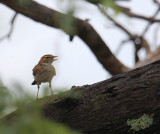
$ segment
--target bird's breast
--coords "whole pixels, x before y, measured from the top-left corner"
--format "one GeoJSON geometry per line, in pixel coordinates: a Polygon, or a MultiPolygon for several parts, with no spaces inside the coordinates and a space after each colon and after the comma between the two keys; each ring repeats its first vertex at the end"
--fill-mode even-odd
{"type": "Polygon", "coordinates": [[[57,75],[56,74],[56,72],[54,66],[50,64],[44,64],[43,68],[41,72],[35,76],[35,80],[41,82],[50,82],[52,80],[53,76],[57,75]]]}

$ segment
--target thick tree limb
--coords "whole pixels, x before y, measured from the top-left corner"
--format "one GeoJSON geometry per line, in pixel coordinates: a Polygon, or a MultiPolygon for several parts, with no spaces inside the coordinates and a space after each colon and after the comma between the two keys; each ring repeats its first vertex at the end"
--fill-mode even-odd
{"type": "MultiPolygon", "coordinates": [[[[147,128],[143,130],[136,132],[142,134],[140,133],[147,134],[145,133],[153,134],[154,132],[159,133],[160,121],[159,119],[160,115],[160,106],[159,108],[160,102],[160,81],[159,83],[160,75],[160,61],[155,63],[154,63],[123,74],[118,75],[110,79],[90,86],[86,86],[77,88],[71,90],[77,90],[83,92],[80,100],[75,101],[67,99],[64,99],[57,103],[53,104],[49,104],[44,106],[44,113],[46,117],[59,121],[85,133],[100,134],[113,134],[128,133],[132,127],[127,125],[127,119],[137,119],[145,114],[149,115],[154,114],[153,119],[153,124],[147,128]]],[[[133,129],[130,133],[135,132],[133,129]]]]}
{"type": "MultiPolygon", "coordinates": [[[[128,134],[126,133],[151,134],[160,133],[160,96],[160,81],[159,83],[160,75],[160,61],[148,65],[123,74],[117,75],[108,80],[103,81],[92,85],[88,85],[80,87],[73,87],[70,91],[74,92],[79,91],[81,92],[80,96],[76,99],[77,98],[67,98],[67,97],[55,102],[50,102],[49,99],[54,100],[49,97],[48,102],[44,99],[47,103],[43,103],[43,113],[45,117],[51,120],[55,120],[71,127],[84,133],[89,134],[128,134]],[[138,122],[134,121],[135,124],[133,124],[133,119],[138,119],[138,122]],[[140,119],[144,117],[146,119],[140,119]],[[130,125],[129,121],[132,121],[130,125]],[[139,128],[138,130],[135,128],[139,128]]],[[[12,114],[4,118],[9,121],[14,120],[15,115],[12,114]]]]}
{"type": "MultiPolygon", "coordinates": [[[[81,38],[87,45],[94,54],[99,62],[103,65],[104,68],[112,74],[117,74],[130,70],[130,69],[121,63],[113,54],[99,35],[90,24],[86,21],[76,18],[75,19],[74,17],[75,21],[73,28],[74,28],[75,25],[76,32],[75,34],[81,38]]],[[[18,13],[20,13],[36,21],[52,27],[62,29],[61,24],[63,21],[63,19],[67,17],[67,15],[60,13],[42,5],[36,2],[31,0],[27,5],[23,5],[18,2],[22,0],[0,0],[0,2],[6,5],[14,10],[18,13]]]]}

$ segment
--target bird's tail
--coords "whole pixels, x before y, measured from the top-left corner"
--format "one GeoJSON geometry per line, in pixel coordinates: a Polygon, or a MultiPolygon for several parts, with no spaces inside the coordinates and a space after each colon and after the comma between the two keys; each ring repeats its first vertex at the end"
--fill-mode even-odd
{"type": "Polygon", "coordinates": [[[36,85],[38,83],[34,80],[31,85],[36,85]]]}

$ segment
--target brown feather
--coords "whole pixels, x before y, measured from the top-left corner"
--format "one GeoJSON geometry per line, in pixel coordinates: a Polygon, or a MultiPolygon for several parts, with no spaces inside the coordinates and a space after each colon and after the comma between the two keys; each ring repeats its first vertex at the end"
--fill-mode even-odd
{"type": "Polygon", "coordinates": [[[41,72],[42,68],[41,64],[37,64],[33,69],[32,72],[33,70],[33,74],[35,77],[37,73],[41,72]]]}

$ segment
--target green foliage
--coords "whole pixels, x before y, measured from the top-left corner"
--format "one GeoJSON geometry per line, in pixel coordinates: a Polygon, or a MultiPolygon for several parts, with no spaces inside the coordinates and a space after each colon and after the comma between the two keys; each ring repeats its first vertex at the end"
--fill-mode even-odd
{"type": "MultiPolygon", "coordinates": [[[[57,123],[53,121],[48,120],[42,116],[42,111],[41,107],[40,102],[35,100],[35,97],[28,95],[22,91],[21,86],[17,85],[16,88],[18,88],[19,86],[18,92],[19,90],[23,97],[14,98],[10,93],[10,92],[1,82],[0,85],[0,112],[1,118],[3,118],[2,116],[9,113],[5,113],[4,115],[4,111],[9,108],[14,108],[15,111],[16,108],[16,113],[15,118],[14,118],[10,120],[0,119],[0,134],[78,134],[78,132],[76,132],[65,126],[61,124],[57,123]]],[[[12,111],[9,112],[12,112],[13,110],[12,111]]]]}
{"type": "Polygon", "coordinates": [[[69,4],[65,6],[66,10],[65,8],[66,12],[66,15],[61,16],[59,19],[56,18],[60,16],[59,15],[54,18],[55,20],[61,20],[57,22],[57,23],[61,26],[59,27],[65,31],[65,32],[71,36],[74,36],[76,34],[75,19],[73,16],[74,16],[74,11],[75,13],[76,8],[74,4],[75,0],[59,0],[59,3],[62,4],[62,2],[66,2],[69,4]]]}
{"type": "Polygon", "coordinates": [[[116,5],[114,0],[104,0],[102,4],[106,7],[112,8],[115,12],[116,13],[120,13],[122,11],[116,6],[118,5],[116,5]]]}
{"type": "Polygon", "coordinates": [[[120,9],[116,6],[115,1],[116,0],[85,0],[87,1],[94,4],[101,4],[107,8],[111,8],[117,13],[121,12],[120,11],[120,9]]]}
{"type": "Polygon", "coordinates": [[[130,126],[130,130],[129,131],[133,130],[134,131],[139,131],[143,129],[149,128],[153,123],[153,118],[154,114],[149,115],[145,114],[144,115],[137,119],[131,119],[133,120],[128,119],[127,121],[127,125],[130,126]]]}
{"type": "Polygon", "coordinates": [[[67,34],[74,36],[76,33],[76,29],[74,24],[75,22],[75,20],[73,16],[74,10],[72,9],[68,11],[66,16],[62,16],[64,17],[62,19],[61,17],[60,26],[67,34]]]}
{"type": "Polygon", "coordinates": [[[9,108],[10,110],[12,103],[13,105],[12,100],[13,99],[12,96],[8,91],[7,87],[4,86],[0,80],[0,116],[1,118],[4,114],[5,116],[6,110],[7,112],[9,108]]]}

